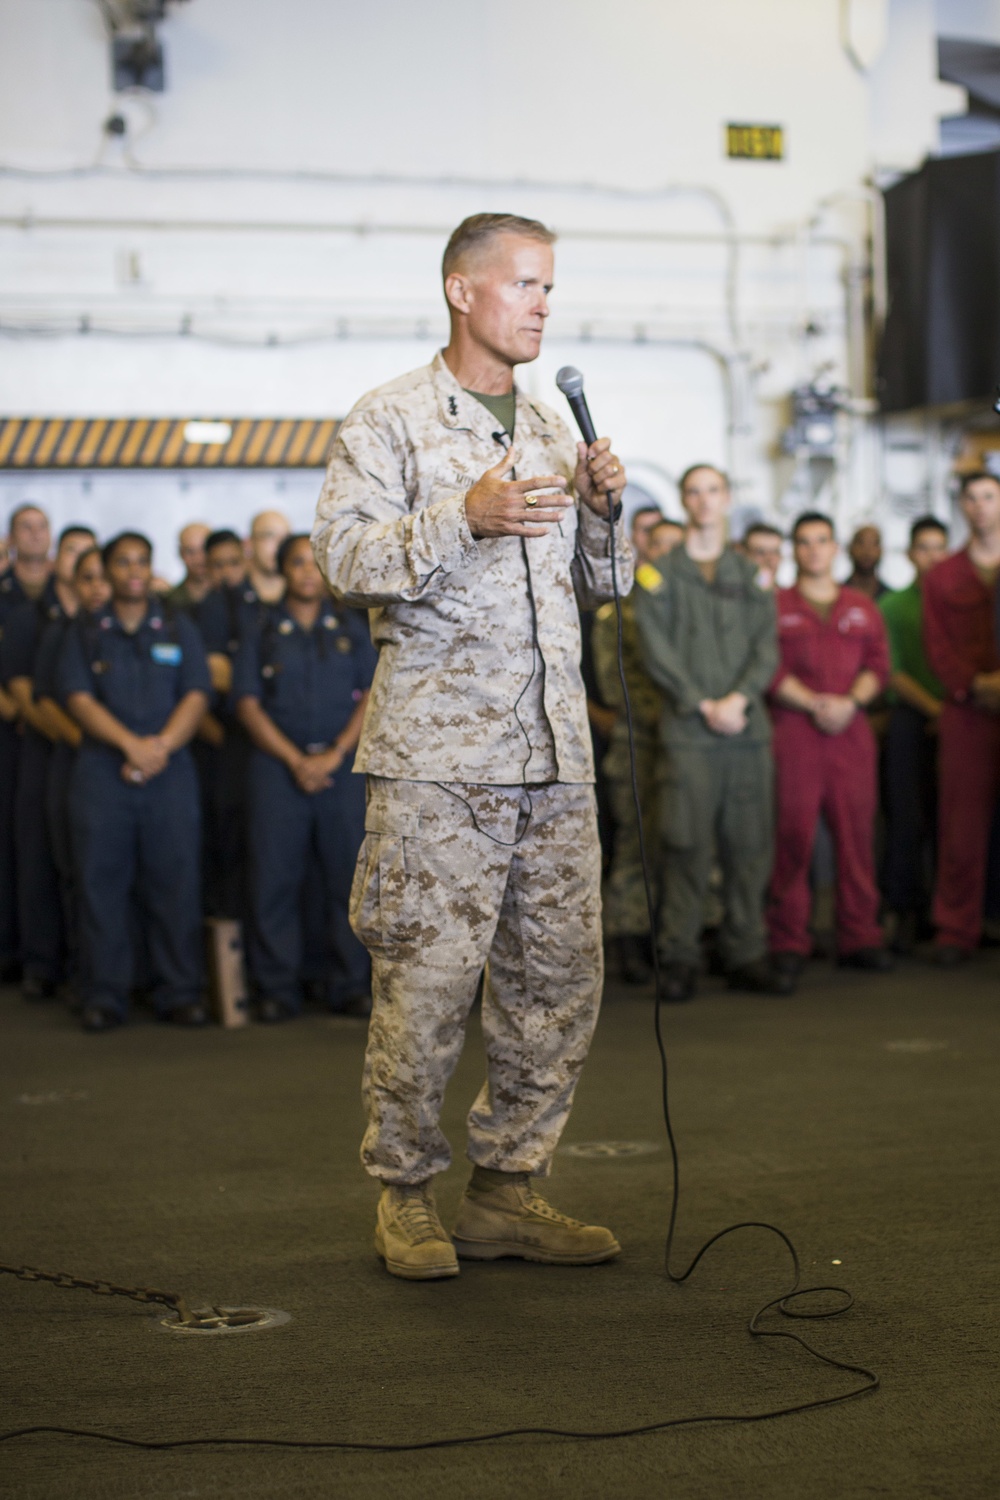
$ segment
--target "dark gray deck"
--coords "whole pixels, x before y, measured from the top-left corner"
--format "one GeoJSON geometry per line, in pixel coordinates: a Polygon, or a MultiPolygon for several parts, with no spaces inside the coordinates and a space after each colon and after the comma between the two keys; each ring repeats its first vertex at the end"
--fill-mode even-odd
{"type": "MultiPolygon", "coordinates": [[[[406,1285],[385,1275],[370,1246],[375,1190],[357,1165],[364,1024],[315,1015],[283,1028],[182,1034],[139,1017],[116,1035],[85,1037],[57,1006],[28,1006],[11,990],[2,995],[3,1207],[0,1260],[182,1290],[193,1302],[250,1303],[288,1310],[293,1321],[273,1331],[200,1341],[163,1332],[147,1308],[1,1277],[3,1428],[43,1422],[155,1438],[214,1434],[408,1441],[531,1424],[603,1429],[704,1412],[750,1412],[846,1390],[850,1378],[816,1367],[790,1345],[751,1343],[744,1326],[753,1308],[785,1287],[789,1270],[778,1243],[756,1232],[720,1246],[683,1290],[666,1284],[660,1271],[668,1185],[649,1000],[612,987],[564,1144],[606,1138],[657,1142],[659,1151],[616,1162],[560,1154],[549,1191],[557,1207],[613,1225],[625,1249],[617,1265],[567,1271],[508,1262],[467,1266],[456,1282],[406,1285]]],[[[739,999],[711,986],[694,1005],[665,1011],[683,1186],[679,1258],[724,1224],[744,1217],[775,1220],[798,1244],[808,1278],[849,1284],[858,1304],[844,1319],[798,1327],[836,1356],[876,1367],[883,1391],[839,1407],[752,1426],[700,1427],[604,1444],[534,1439],[408,1456],[232,1450],[141,1453],[63,1437],[35,1437],[0,1446],[0,1493],[23,1500],[128,1497],[404,1497],[408,1500],[534,1500],[544,1497],[669,1497],[673,1500],[851,1500],[855,1497],[993,1497],[1000,1491],[997,1392],[998,1067],[1000,961],[992,957],[944,979],[914,962],[877,981],[813,966],[794,1001],[739,999]]],[[[459,1157],[438,1194],[448,1215],[464,1182],[463,1117],[480,1079],[479,1044],[474,1032],[449,1094],[446,1123],[459,1157]]]]}

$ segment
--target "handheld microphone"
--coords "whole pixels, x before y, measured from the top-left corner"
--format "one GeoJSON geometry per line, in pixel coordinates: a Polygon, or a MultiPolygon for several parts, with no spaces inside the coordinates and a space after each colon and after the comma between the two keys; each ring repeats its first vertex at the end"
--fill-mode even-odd
{"type": "MultiPolygon", "coordinates": [[[[597,436],[586,399],[583,392],[583,376],[579,370],[571,366],[563,366],[556,375],[556,384],[567,399],[588,449],[597,440],[597,436]]],[[[608,521],[613,525],[620,515],[622,507],[621,502],[614,503],[612,490],[608,490],[608,521]]]]}
{"type": "Polygon", "coordinates": [[[583,376],[579,370],[571,366],[563,366],[556,375],[556,384],[568,401],[581,433],[588,447],[596,441],[597,436],[583,390],[583,376]]]}

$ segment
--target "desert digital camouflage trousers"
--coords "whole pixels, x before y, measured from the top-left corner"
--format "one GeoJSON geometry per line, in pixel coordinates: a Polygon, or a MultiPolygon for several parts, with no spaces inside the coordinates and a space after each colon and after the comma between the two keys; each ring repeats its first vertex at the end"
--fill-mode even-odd
{"type": "Polygon", "coordinates": [[[600,898],[600,860],[593,786],[584,783],[519,786],[424,783],[369,777],[365,840],[359,856],[351,899],[351,925],[372,956],[373,1004],[363,1082],[368,1121],[361,1154],[367,1172],[389,1184],[415,1184],[448,1168],[452,1154],[438,1123],[445,1089],[462,1050],[466,1023],[485,966],[482,1017],[488,1075],[468,1117],[468,1157],[480,1167],[547,1175],[596,1024],[603,982],[600,898]]]}

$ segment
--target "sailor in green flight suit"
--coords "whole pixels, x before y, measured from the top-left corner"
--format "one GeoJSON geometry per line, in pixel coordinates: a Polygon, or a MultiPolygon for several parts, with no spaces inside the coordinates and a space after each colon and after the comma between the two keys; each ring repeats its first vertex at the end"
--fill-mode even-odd
{"type": "Polygon", "coordinates": [[[788,993],[793,981],[774,972],[768,960],[763,908],[773,855],[773,768],[770,750],[771,728],[762,697],[778,666],[774,598],[757,585],[753,563],[726,545],[726,519],[731,499],[727,477],[712,466],[699,465],[687,471],[679,483],[688,523],[683,543],[665,557],[636,571],[635,612],[647,672],[665,695],[660,734],[668,755],[659,791],[664,890],[658,943],[665,966],[663,997],[677,1002],[694,996],[700,956],[700,934],[714,855],[722,871],[724,911],[718,945],[731,988],[760,993],[788,993]]]}

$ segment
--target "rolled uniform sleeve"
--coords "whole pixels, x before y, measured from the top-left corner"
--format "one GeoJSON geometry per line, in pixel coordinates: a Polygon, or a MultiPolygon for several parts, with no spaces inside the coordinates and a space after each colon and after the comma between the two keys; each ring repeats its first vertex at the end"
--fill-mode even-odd
{"type": "Polygon", "coordinates": [[[213,691],[206,653],[201,637],[194,623],[187,616],[177,615],[174,622],[177,640],[182,652],[177,682],[178,699],[196,691],[211,697],[213,691]]]}
{"type": "MultiPolygon", "coordinates": [[[[597,515],[581,500],[578,505],[577,541],[571,571],[578,603],[581,609],[593,608],[614,597],[614,584],[612,576],[610,527],[607,520],[597,515]]],[[[614,524],[614,545],[615,579],[620,597],[624,598],[632,588],[634,572],[633,554],[626,536],[624,518],[621,514],[614,524]]]]}
{"type": "Polygon", "coordinates": [[[376,406],[366,408],[363,403],[346,420],[334,443],[311,537],[318,564],[337,598],[351,607],[363,608],[424,598],[443,585],[448,576],[477,555],[478,548],[467,522],[464,491],[443,495],[417,510],[411,509],[415,488],[407,485],[407,468],[413,446],[393,430],[391,413],[376,406]]]}

